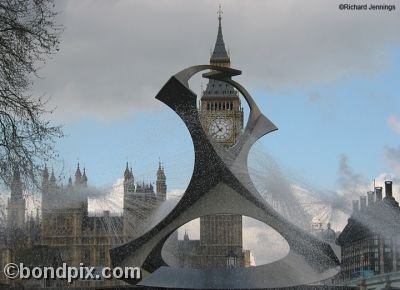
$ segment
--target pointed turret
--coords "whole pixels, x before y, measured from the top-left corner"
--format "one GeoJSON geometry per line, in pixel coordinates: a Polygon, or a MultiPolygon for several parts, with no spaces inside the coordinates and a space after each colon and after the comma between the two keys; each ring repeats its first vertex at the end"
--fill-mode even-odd
{"type": "Polygon", "coordinates": [[[76,185],[81,184],[82,180],[82,175],[80,170],[80,166],[78,162],[77,167],[75,174],[75,183],[76,185]]]}
{"type": "Polygon", "coordinates": [[[131,177],[130,176],[129,165],[127,161],[126,163],[126,167],[124,173],[124,179],[127,180],[131,177]]]}
{"type": "Polygon", "coordinates": [[[225,47],[225,44],[223,39],[222,26],[221,22],[222,20],[222,14],[221,5],[219,6],[218,17],[218,22],[219,22],[217,38],[213,52],[210,59],[210,64],[214,65],[225,66],[230,67],[230,58],[225,47]]]}
{"type": "Polygon", "coordinates": [[[42,179],[42,189],[41,187],[42,193],[41,200],[42,208],[42,212],[45,212],[50,209],[50,196],[54,194],[55,193],[54,188],[51,188],[50,184],[51,184],[50,180],[49,176],[50,177],[48,169],[46,163],[45,166],[43,170],[42,179]]]}
{"type": "Polygon", "coordinates": [[[184,237],[184,241],[189,241],[189,236],[186,229],[185,230],[184,237]]]}
{"type": "Polygon", "coordinates": [[[133,193],[135,189],[134,182],[134,178],[132,170],[132,168],[129,169],[129,165],[127,161],[126,166],[124,173],[124,194],[131,193],[133,193]]]}
{"type": "Polygon", "coordinates": [[[72,177],[70,176],[68,180],[68,188],[71,188],[72,186],[72,177]]]}
{"type": "Polygon", "coordinates": [[[52,168],[50,179],[50,184],[51,186],[55,186],[56,184],[56,178],[54,172],[54,171],[52,168]]]}
{"type": "Polygon", "coordinates": [[[157,172],[156,188],[157,196],[159,201],[165,201],[166,199],[167,186],[166,183],[166,177],[164,172],[164,168],[162,165],[161,161],[159,161],[159,166],[157,172]]]}
{"type": "Polygon", "coordinates": [[[14,169],[12,181],[11,186],[11,195],[8,200],[7,211],[7,221],[9,228],[23,228],[25,223],[25,200],[23,196],[23,186],[22,184],[19,169],[14,169]]]}
{"type": "Polygon", "coordinates": [[[11,186],[11,200],[15,201],[24,199],[23,198],[22,187],[22,183],[20,177],[20,173],[18,169],[15,169],[13,174],[13,178],[11,186]]]}
{"type": "Polygon", "coordinates": [[[164,169],[162,165],[161,161],[159,161],[159,166],[157,172],[157,180],[158,180],[162,181],[161,180],[165,181],[166,179],[165,172],[164,174],[164,169]]]}
{"type": "Polygon", "coordinates": [[[87,185],[88,178],[87,177],[85,167],[83,170],[82,181],[82,185],[86,187],[87,185]]]}
{"type": "Polygon", "coordinates": [[[42,174],[42,186],[43,188],[47,186],[45,185],[48,185],[49,181],[49,169],[48,171],[47,166],[45,163],[44,168],[42,174]]]}
{"type": "Polygon", "coordinates": [[[48,192],[49,180],[49,174],[48,169],[46,164],[43,170],[42,177],[42,192],[48,192]]]}

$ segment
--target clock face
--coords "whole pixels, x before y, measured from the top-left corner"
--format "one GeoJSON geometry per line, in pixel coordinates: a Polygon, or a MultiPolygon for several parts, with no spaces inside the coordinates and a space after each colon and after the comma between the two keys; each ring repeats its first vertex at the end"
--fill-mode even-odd
{"type": "Polygon", "coordinates": [[[224,142],[230,139],[233,133],[233,123],[232,119],[222,118],[216,118],[210,123],[209,128],[209,134],[215,141],[220,142],[224,142]]]}

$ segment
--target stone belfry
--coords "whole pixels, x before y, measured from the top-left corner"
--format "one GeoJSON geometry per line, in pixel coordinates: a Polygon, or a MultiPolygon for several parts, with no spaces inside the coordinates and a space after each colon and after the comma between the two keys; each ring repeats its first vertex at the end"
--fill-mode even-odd
{"type": "MultiPolygon", "coordinates": [[[[205,90],[202,93],[199,111],[203,127],[212,141],[226,147],[233,146],[236,142],[243,129],[243,111],[238,92],[229,84],[216,80],[210,79],[205,90]]],[[[242,215],[219,214],[214,216],[206,216],[200,218],[200,230],[201,266],[206,267],[227,267],[227,257],[233,254],[237,259],[236,266],[243,266],[242,229],[242,215]]],[[[213,52],[210,59],[210,64],[218,66],[229,67],[231,63],[229,55],[225,47],[222,31],[221,19],[222,12],[220,7],[218,14],[218,31],[217,38],[213,52]]]]}
{"type": "Polygon", "coordinates": [[[23,196],[23,187],[20,176],[20,173],[18,169],[15,169],[13,175],[11,186],[11,195],[8,200],[7,211],[7,224],[10,229],[23,228],[25,223],[25,214],[26,204],[25,200],[23,196]]]}

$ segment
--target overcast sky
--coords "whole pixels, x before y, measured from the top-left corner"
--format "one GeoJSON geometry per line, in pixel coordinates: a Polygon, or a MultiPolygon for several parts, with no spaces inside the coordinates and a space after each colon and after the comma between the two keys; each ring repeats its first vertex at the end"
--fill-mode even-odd
{"type": "MultiPolygon", "coordinates": [[[[295,172],[300,172],[309,182],[325,189],[332,189],[336,186],[340,160],[343,155],[348,157],[349,162],[368,182],[381,173],[398,170],[400,122],[399,104],[400,22],[399,11],[343,11],[338,9],[338,1],[221,1],[223,12],[223,30],[225,42],[230,51],[233,66],[244,71],[238,79],[253,94],[265,113],[278,127],[279,131],[265,137],[262,141],[273,156],[295,172]]],[[[170,178],[170,188],[183,188],[190,175],[185,173],[193,165],[191,143],[185,128],[174,114],[153,97],[171,75],[185,67],[196,64],[207,63],[216,38],[218,2],[212,1],[122,1],[57,1],[60,22],[65,26],[60,52],[47,62],[41,71],[42,79],[36,81],[34,90],[38,94],[45,94],[51,97],[50,107],[57,107],[52,117],[54,121],[64,124],[67,137],[60,141],[59,147],[65,174],[73,173],[76,161],[86,164],[91,182],[100,186],[112,184],[121,176],[125,161],[133,162],[134,171],[147,179],[153,179],[159,156],[164,162],[170,178]]]]}
{"type": "MultiPolygon", "coordinates": [[[[65,118],[93,117],[103,119],[112,119],[124,117],[134,111],[160,110],[160,105],[152,97],[171,74],[184,67],[207,62],[216,37],[217,5],[215,1],[121,1],[58,1],[59,22],[65,25],[60,53],[41,71],[46,80],[37,84],[37,88],[53,97],[53,102],[59,107],[57,114],[65,118]]],[[[223,9],[223,30],[226,44],[231,52],[233,66],[243,70],[242,81],[252,89],[263,89],[267,97],[271,91],[282,93],[289,89],[308,91],[311,102],[326,97],[314,88],[354,78],[370,79],[379,75],[393,63],[393,57],[399,42],[399,12],[342,11],[338,9],[338,1],[300,1],[221,1],[223,9]]]]}
{"type": "Polygon", "coordinates": [[[122,176],[126,160],[131,163],[137,180],[154,181],[159,157],[165,163],[169,191],[179,192],[184,190],[190,178],[193,165],[193,149],[189,134],[174,112],[153,98],[171,75],[188,66],[207,63],[216,38],[218,4],[222,3],[223,15],[222,24],[225,43],[230,52],[233,67],[243,71],[243,75],[237,78],[253,95],[263,111],[277,126],[279,130],[263,138],[259,145],[279,164],[290,183],[305,185],[317,191],[356,196],[365,191],[375,177],[380,182],[389,178],[400,184],[400,91],[400,6],[393,11],[343,11],[338,9],[339,1],[297,1],[293,0],[257,1],[95,1],[83,0],[78,1],[57,1],[56,7],[60,12],[58,21],[65,26],[59,53],[53,56],[40,71],[41,79],[35,81],[34,93],[52,97],[49,106],[56,109],[51,117],[54,122],[63,124],[67,136],[59,142],[60,160],[51,165],[62,178],[73,175],[77,161],[87,168],[89,183],[106,191],[122,176]]]}

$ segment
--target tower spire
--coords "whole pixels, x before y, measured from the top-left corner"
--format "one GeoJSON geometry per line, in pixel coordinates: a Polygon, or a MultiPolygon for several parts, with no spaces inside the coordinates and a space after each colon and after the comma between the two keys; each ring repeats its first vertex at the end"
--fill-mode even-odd
{"type": "Polygon", "coordinates": [[[124,194],[131,193],[132,193],[135,191],[134,178],[132,168],[133,167],[129,168],[129,164],[130,163],[126,162],[126,167],[124,173],[124,180],[123,184],[124,188],[124,194]]]}
{"type": "Polygon", "coordinates": [[[166,190],[167,192],[166,178],[163,166],[161,161],[159,158],[159,166],[157,171],[156,190],[158,197],[159,200],[161,201],[165,201],[166,199],[166,190]]]}
{"type": "Polygon", "coordinates": [[[43,171],[43,180],[48,180],[49,176],[47,165],[46,163],[43,171]]]}
{"type": "Polygon", "coordinates": [[[53,167],[52,169],[50,179],[50,184],[54,186],[56,183],[56,179],[53,167]]]}
{"type": "Polygon", "coordinates": [[[214,65],[226,66],[230,67],[230,58],[225,47],[222,31],[222,16],[223,12],[221,8],[221,5],[219,5],[219,9],[217,13],[218,15],[218,22],[219,22],[217,38],[213,52],[210,59],[210,63],[214,65]]]}
{"type": "Polygon", "coordinates": [[[124,173],[124,179],[126,180],[130,179],[129,163],[127,161],[126,163],[126,167],[124,173]]]}
{"type": "Polygon", "coordinates": [[[86,174],[86,170],[84,166],[83,171],[82,180],[81,178],[82,182],[82,184],[85,186],[87,186],[87,183],[88,179],[86,174]]]}
{"type": "Polygon", "coordinates": [[[45,165],[42,176],[42,192],[46,192],[48,190],[49,182],[49,174],[48,169],[46,163],[45,165]]]}
{"type": "Polygon", "coordinates": [[[76,185],[81,184],[82,180],[82,175],[80,169],[80,165],[78,161],[77,168],[75,174],[75,183],[76,185]]]}
{"type": "MultiPolygon", "coordinates": [[[[213,65],[223,67],[230,67],[231,65],[230,57],[225,47],[222,30],[222,11],[221,6],[219,6],[218,15],[218,30],[217,37],[214,48],[210,58],[210,64],[213,65]]],[[[218,98],[218,102],[222,98],[232,97],[237,98],[237,95],[232,85],[226,83],[215,79],[209,79],[207,86],[203,93],[200,106],[201,106],[203,100],[215,97],[218,98]]],[[[211,103],[208,103],[208,110],[216,110],[216,106],[215,102],[211,103]]],[[[231,105],[230,101],[229,99],[229,103],[219,103],[219,109],[227,108],[227,104],[231,105]]],[[[203,108],[207,108],[207,102],[204,103],[205,107],[203,108]]],[[[229,105],[230,110],[233,109],[229,105]]]]}
{"type": "Polygon", "coordinates": [[[20,172],[18,168],[15,168],[13,174],[11,186],[11,200],[15,201],[22,200],[23,198],[22,188],[22,184],[20,176],[20,172]]]}
{"type": "Polygon", "coordinates": [[[26,204],[25,200],[23,196],[23,188],[21,180],[19,168],[14,168],[11,186],[11,195],[8,200],[7,209],[7,222],[9,228],[22,228],[25,223],[25,208],[26,204]]]}

